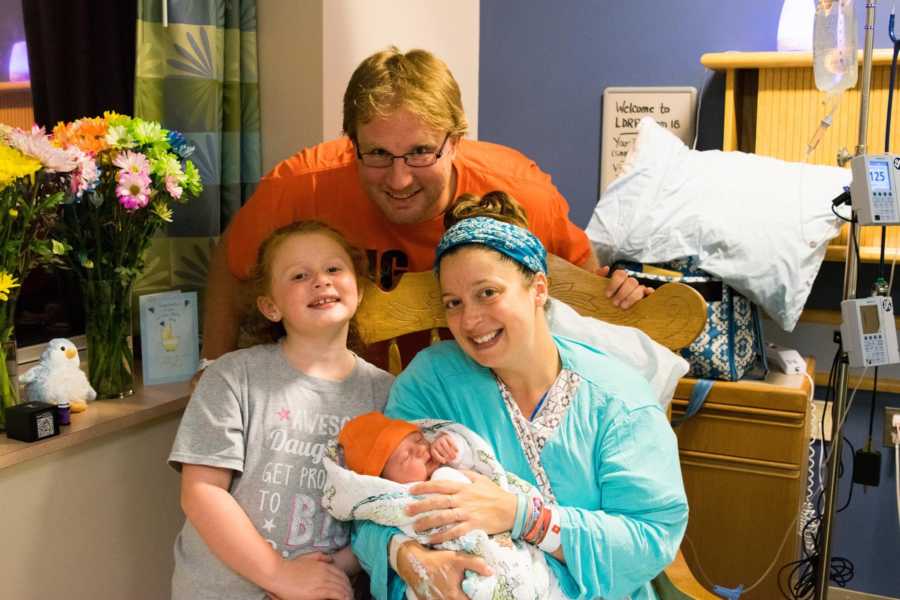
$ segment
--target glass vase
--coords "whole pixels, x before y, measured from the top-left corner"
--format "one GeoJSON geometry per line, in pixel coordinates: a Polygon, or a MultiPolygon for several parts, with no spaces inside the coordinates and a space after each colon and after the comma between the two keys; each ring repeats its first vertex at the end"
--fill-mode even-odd
{"type": "Polygon", "coordinates": [[[131,306],[133,283],[116,280],[86,280],[83,284],[86,318],[86,332],[88,355],[88,378],[99,399],[121,398],[132,394],[134,389],[134,357],[132,349],[132,315],[131,306]]]}
{"type": "Polygon", "coordinates": [[[15,297],[11,296],[6,300],[0,300],[0,430],[5,430],[5,409],[19,403],[17,369],[16,342],[14,332],[15,297]]]}

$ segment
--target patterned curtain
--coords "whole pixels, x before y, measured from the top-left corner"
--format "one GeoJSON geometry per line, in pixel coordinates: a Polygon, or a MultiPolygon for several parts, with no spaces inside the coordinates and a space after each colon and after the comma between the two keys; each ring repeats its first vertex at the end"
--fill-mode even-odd
{"type": "Polygon", "coordinates": [[[217,238],[230,218],[250,195],[260,177],[261,163],[260,155],[258,73],[256,31],[256,0],[138,0],[136,73],[135,78],[135,116],[158,121],[163,127],[180,131],[195,145],[196,151],[191,159],[199,169],[205,187],[201,197],[185,205],[174,205],[175,216],[167,237],[158,238],[151,249],[146,272],[136,287],[139,294],[176,288],[202,290],[205,285],[210,252],[217,238]]]}

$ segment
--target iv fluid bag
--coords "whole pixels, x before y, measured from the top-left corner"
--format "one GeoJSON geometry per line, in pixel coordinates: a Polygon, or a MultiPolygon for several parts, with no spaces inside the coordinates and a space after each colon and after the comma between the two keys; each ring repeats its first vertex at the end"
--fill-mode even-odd
{"type": "Polygon", "coordinates": [[[818,0],[814,22],[813,47],[815,85],[822,92],[840,92],[856,85],[858,75],[857,54],[857,23],[853,8],[853,0],[818,0]]]}

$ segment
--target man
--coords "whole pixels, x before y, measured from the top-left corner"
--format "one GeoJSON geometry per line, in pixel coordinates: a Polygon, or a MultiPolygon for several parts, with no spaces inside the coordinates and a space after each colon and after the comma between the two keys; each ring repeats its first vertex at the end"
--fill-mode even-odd
{"type": "MultiPolygon", "coordinates": [[[[351,243],[366,250],[378,286],[390,290],[403,272],[428,270],[433,266],[434,250],[443,232],[442,213],[454,198],[465,192],[481,195],[493,190],[507,191],[525,207],[533,231],[549,251],[605,277],[609,267],[601,268],[584,232],[568,220],[568,205],[546,174],[519,152],[503,146],[463,139],[467,126],[458,85],[445,63],[426,51],[414,50],[404,54],[394,47],[366,58],[352,75],[343,99],[345,137],[303,150],[277,165],[260,183],[254,196],[235,216],[211,259],[205,316],[203,357],[211,360],[237,347],[240,279],[247,279],[261,241],[277,227],[302,219],[320,219],[342,232],[351,243]]],[[[645,295],[646,290],[620,271],[613,274],[609,293],[616,304],[626,309],[645,295]]]]}

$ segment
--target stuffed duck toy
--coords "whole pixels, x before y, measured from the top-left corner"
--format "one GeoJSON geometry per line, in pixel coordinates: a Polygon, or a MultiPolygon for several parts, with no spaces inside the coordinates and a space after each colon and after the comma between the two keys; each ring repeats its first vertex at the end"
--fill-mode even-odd
{"type": "Polygon", "coordinates": [[[29,400],[46,402],[52,404],[69,403],[71,412],[76,413],[86,410],[88,403],[96,398],[96,393],[89,383],[85,373],[81,370],[78,352],[73,342],[64,338],[57,338],[50,341],[41,356],[39,363],[19,377],[20,382],[24,383],[29,400]]]}

